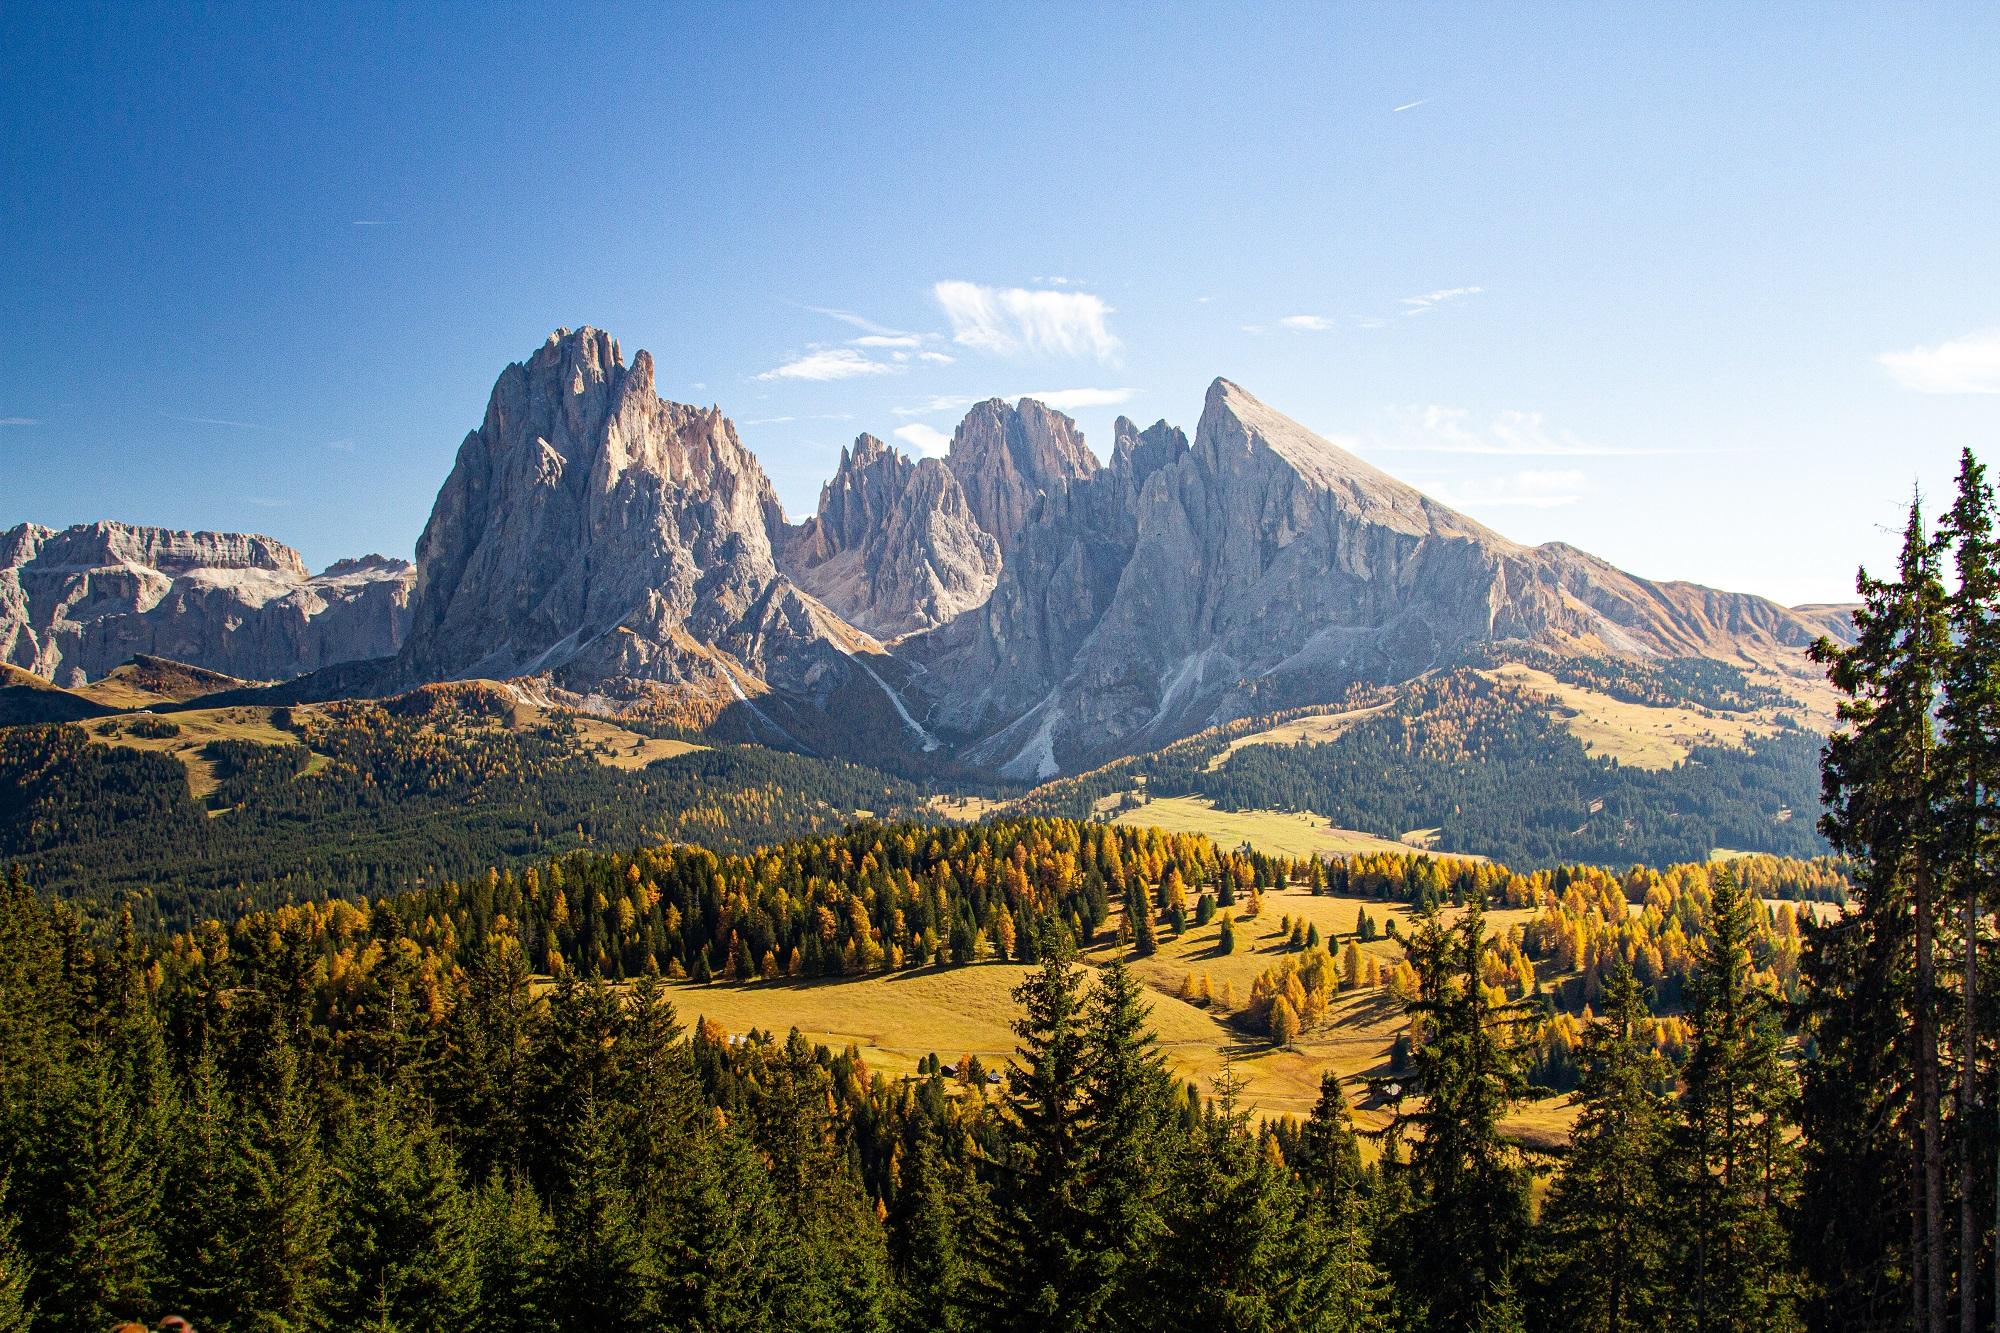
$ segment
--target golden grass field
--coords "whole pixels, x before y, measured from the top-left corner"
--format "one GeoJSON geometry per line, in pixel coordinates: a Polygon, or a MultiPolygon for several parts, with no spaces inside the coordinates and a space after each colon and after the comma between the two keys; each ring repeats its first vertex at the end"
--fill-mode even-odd
{"type": "MultiPolygon", "coordinates": [[[[1129,962],[1150,993],[1151,1025],[1172,1072],[1210,1093],[1226,1065],[1245,1081],[1242,1100],[1258,1116],[1304,1116],[1318,1098],[1321,1074],[1329,1070],[1344,1078],[1385,1070],[1387,1053],[1403,1023],[1400,1005],[1381,988],[1347,993],[1336,999],[1331,1018],[1287,1050],[1275,1050],[1260,1036],[1232,1025],[1222,1011],[1182,1002],[1175,993],[1188,973],[1206,973],[1213,987],[1231,986],[1238,1006],[1246,1003],[1253,978],[1282,957],[1280,919],[1289,916],[1318,924],[1330,947],[1341,948],[1364,905],[1379,924],[1410,915],[1403,904],[1286,891],[1266,893],[1260,918],[1236,923],[1238,950],[1227,957],[1215,953],[1220,921],[1162,940],[1158,954],[1129,962]]],[[[1011,1025],[1019,1011],[1010,994],[1030,969],[1013,963],[981,962],[967,966],[855,978],[737,985],[677,983],[671,993],[685,1022],[709,1017],[734,1034],[756,1028],[781,1037],[795,1025],[807,1039],[839,1049],[853,1044],[871,1068],[892,1076],[911,1074],[925,1055],[935,1053],[948,1063],[973,1054],[994,1071],[1002,1070],[1017,1046],[1011,1025]]],[[[1561,1142],[1572,1115],[1564,1098],[1523,1106],[1507,1125],[1525,1143],[1561,1142]]],[[[1367,1103],[1350,1082],[1349,1096],[1358,1126],[1378,1129],[1389,1120],[1389,1108],[1367,1103]]],[[[1531,910],[1489,911],[1489,921],[1496,931],[1531,917],[1531,910]]],[[[1400,945],[1379,939],[1362,948],[1385,961],[1401,957],[1400,945]]],[[[1103,944],[1085,954],[1086,965],[1102,965],[1121,950],[1103,944]]]]}
{"type": "Polygon", "coordinates": [[[573,722],[585,745],[599,764],[626,770],[637,770],[655,761],[707,748],[684,740],[652,737],[628,730],[602,718],[578,715],[573,722]]]}
{"type": "MultiPolygon", "coordinates": [[[[1156,827],[1168,832],[1204,834],[1223,847],[1234,847],[1246,842],[1262,852],[1293,857],[1381,852],[1407,853],[1416,848],[1429,848],[1423,841],[1401,841],[1359,831],[1332,828],[1318,816],[1300,812],[1217,810],[1209,800],[1199,797],[1161,797],[1115,815],[1111,822],[1132,827],[1156,827]]],[[[1435,834],[1436,830],[1417,830],[1414,835],[1435,834]]]]}
{"type": "MultiPolygon", "coordinates": [[[[208,796],[219,784],[212,762],[201,756],[202,749],[209,741],[227,739],[271,745],[297,745],[299,737],[272,724],[274,709],[267,707],[233,706],[214,709],[194,709],[157,714],[143,712],[117,715],[76,723],[94,743],[157,751],[177,759],[188,770],[190,793],[198,799],[208,796]],[[180,729],[175,736],[151,738],[133,733],[133,726],[142,718],[167,720],[180,729]]],[[[601,765],[628,770],[640,769],[653,761],[707,748],[684,740],[650,737],[597,717],[579,716],[574,719],[583,752],[601,765]]],[[[526,707],[510,720],[516,730],[542,722],[542,713],[526,707]]],[[[100,703],[139,692],[115,684],[95,697],[100,703]]],[[[326,758],[316,753],[309,758],[302,775],[310,775],[326,766],[326,758]]],[[[293,711],[312,711],[309,704],[293,711]]]]}
{"type": "Polygon", "coordinates": [[[78,724],[93,743],[156,751],[173,757],[187,769],[191,794],[198,799],[208,796],[219,784],[213,763],[201,755],[202,747],[214,740],[241,740],[270,745],[297,744],[297,738],[271,724],[271,709],[255,707],[229,707],[216,709],[198,709],[166,714],[123,714],[78,724]],[[179,728],[176,736],[151,738],[133,734],[132,727],[143,720],[167,720],[179,728]]]}
{"type": "Polygon", "coordinates": [[[1212,771],[1220,767],[1240,749],[1246,746],[1271,744],[1322,743],[1335,740],[1357,723],[1386,709],[1388,705],[1384,703],[1356,709],[1310,714],[1249,735],[1236,738],[1210,760],[1207,767],[1212,771]]]}
{"type": "Polygon", "coordinates": [[[1772,709],[1743,714],[1727,714],[1686,707],[1658,707],[1626,702],[1585,688],[1561,682],[1549,674],[1518,664],[1510,664],[1480,673],[1488,679],[1521,687],[1552,699],[1560,710],[1557,715],[1566,729],[1596,755],[1614,758],[1621,764],[1648,770],[1668,769],[1685,759],[1696,744],[1720,744],[1741,747],[1776,730],[1778,713],[1772,709]]]}

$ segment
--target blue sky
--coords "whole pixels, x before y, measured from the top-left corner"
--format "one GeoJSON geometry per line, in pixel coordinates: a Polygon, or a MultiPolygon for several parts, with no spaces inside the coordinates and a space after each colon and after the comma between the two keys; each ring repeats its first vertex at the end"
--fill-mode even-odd
{"type": "Polygon", "coordinates": [[[255,9],[42,8],[17,1],[0,10],[0,523],[99,519],[263,531],[298,545],[315,565],[370,549],[406,555],[496,375],[559,327],[593,323],[654,354],[664,395],[724,406],[797,515],[855,432],[933,443],[973,397],[1061,392],[1102,457],[1117,413],[1193,427],[1208,380],[1221,376],[1521,540],[1565,539],[1632,569],[1804,601],[1845,597],[1856,562],[1882,563],[1913,483],[1942,497],[1959,447],[2000,448],[2000,10],[1992,6],[772,6],[255,9]]]}

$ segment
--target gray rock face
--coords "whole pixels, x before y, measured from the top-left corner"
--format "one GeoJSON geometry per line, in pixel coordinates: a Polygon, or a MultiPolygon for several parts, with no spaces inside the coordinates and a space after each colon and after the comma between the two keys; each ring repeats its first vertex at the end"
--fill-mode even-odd
{"type": "Polygon", "coordinates": [[[1072,482],[1098,473],[1101,466],[1085,445],[1074,421],[1034,400],[1022,399],[1014,408],[997,398],[974,405],[955,431],[946,461],[963,488],[980,526],[997,539],[1003,558],[1011,556],[1016,535],[1031,520],[1040,495],[1062,491],[1072,482]]]}
{"type": "Polygon", "coordinates": [[[1001,564],[999,543],[978,524],[956,477],[941,459],[912,460],[866,433],[842,454],[837,474],[822,489],[817,513],[803,524],[774,533],[780,569],[850,624],[882,640],[941,625],[985,601],[992,592],[1001,564]]]}
{"type": "Polygon", "coordinates": [[[324,696],[472,677],[511,679],[583,708],[670,707],[729,732],[892,765],[925,753],[1026,778],[1074,770],[1250,713],[1336,700],[1354,682],[1406,680],[1494,641],[1594,654],[1725,657],[1805,644],[1839,622],[1838,608],[1784,609],[1762,599],[1634,578],[1570,546],[1520,546],[1339,449],[1220,379],[1211,387],[1194,441],[1163,422],[1143,431],[1121,418],[1108,466],[1100,466],[1070,419],[1032,401],[979,403],[960,424],[947,459],[913,461],[865,434],[847,451],[807,522],[787,526],[765,473],[720,412],[660,400],[646,352],[629,365],[606,333],[562,330],[498,378],[481,425],[465,438],[409,565],[372,556],[309,575],[295,552],[267,538],[98,524],[60,532],[24,525],[0,536],[0,660],[66,685],[99,677],[139,653],[268,681],[349,662],[309,683],[324,696]]]}
{"type": "Polygon", "coordinates": [[[248,679],[281,679],[335,663],[393,654],[407,630],[414,571],[408,562],[372,556],[342,562],[311,576],[296,551],[262,535],[183,531],[101,522],[57,531],[27,523],[0,534],[0,659],[65,686],[100,678],[139,653],[159,656],[248,679]]]}
{"type": "Polygon", "coordinates": [[[1191,449],[1162,426],[1141,436],[1123,422],[1112,470],[1046,502],[1020,536],[986,611],[910,646],[923,660],[933,726],[971,760],[1016,777],[1043,777],[1156,745],[1243,714],[1335,699],[1352,682],[1407,680],[1481,642],[1518,640],[1578,651],[1652,655],[1715,654],[1739,643],[1801,645],[1815,632],[1799,617],[1762,599],[1636,579],[1569,547],[1521,547],[1276,414],[1232,383],[1215,382],[1191,449]]]}
{"type": "Polygon", "coordinates": [[[768,535],[780,509],[764,472],[719,411],[665,402],[655,394],[652,358],[642,350],[629,368],[609,335],[587,328],[556,332],[530,360],[507,367],[492,391],[483,424],[465,438],[419,542],[412,630],[392,674],[399,683],[474,677],[548,676],[556,685],[588,694],[610,681],[640,681],[703,690],[723,701],[768,682],[807,694],[841,655],[834,643],[851,632],[779,575],[768,535]]]}

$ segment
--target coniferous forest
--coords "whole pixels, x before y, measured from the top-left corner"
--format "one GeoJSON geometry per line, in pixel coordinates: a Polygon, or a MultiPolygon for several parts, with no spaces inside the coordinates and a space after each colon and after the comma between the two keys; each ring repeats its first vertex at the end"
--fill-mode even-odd
{"type": "Polygon", "coordinates": [[[1913,505],[1896,569],[1861,579],[1856,642],[1813,649],[1845,702],[1823,757],[1824,833],[1840,860],[1533,871],[1420,856],[1301,862],[1220,849],[1200,838],[1035,817],[956,828],[870,823],[727,853],[680,844],[621,854],[590,851],[353,901],[303,901],[172,927],[101,895],[55,896],[17,869],[0,894],[0,1330],[93,1330],[177,1312],[206,1329],[1921,1330],[1992,1327],[2000,1278],[2000,1037],[1994,791],[2000,784],[2000,541],[1984,470],[1966,454],[1954,503],[1934,522],[1913,505]],[[1195,912],[1254,918],[1261,894],[1283,888],[1408,904],[1394,976],[1333,975],[1333,954],[1303,934],[1252,996],[1244,1038],[1287,1040],[1329,986],[1382,984],[1406,1019],[1394,1064],[1347,1083],[1328,1075],[1310,1116],[1254,1115],[1229,1069],[1202,1090],[1169,1074],[1132,960],[1195,912]],[[1021,965],[1017,1056],[1004,1070],[927,1060],[895,1079],[800,1037],[698,1023],[672,1000],[718,986],[968,966],[999,957],[1021,965]],[[1579,1118],[1560,1152],[1529,1148],[1502,1133],[1508,1111],[1548,1086],[1571,1089],[1579,1118]],[[1364,1098],[1392,1108],[1382,1129],[1358,1132],[1349,1107],[1364,1098]],[[1534,907],[1527,929],[1490,930],[1487,911],[1534,907]],[[1532,963],[1559,957],[1570,984],[1541,987],[1532,963]],[[1818,917],[1783,899],[1835,903],[1818,917]]]}

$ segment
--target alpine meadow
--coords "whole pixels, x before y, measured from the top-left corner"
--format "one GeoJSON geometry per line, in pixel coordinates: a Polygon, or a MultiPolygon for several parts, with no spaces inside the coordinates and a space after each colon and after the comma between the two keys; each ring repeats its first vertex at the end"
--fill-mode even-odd
{"type": "Polygon", "coordinates": [[[2000,503],[2000,159],[2000,14],[1986,6],[1291,5],[751,6],[71,6],[0,6],[0,295],[16,333],[0,376],[0,1333],[1976,1333],[2000,1329],[2000,503]]]}

